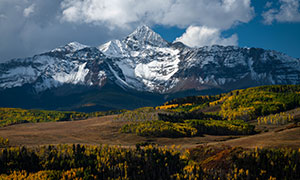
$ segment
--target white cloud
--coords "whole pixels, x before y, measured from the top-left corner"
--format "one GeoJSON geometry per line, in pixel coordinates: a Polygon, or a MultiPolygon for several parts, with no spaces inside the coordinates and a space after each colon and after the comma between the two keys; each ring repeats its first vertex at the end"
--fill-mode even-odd
{"type": "Polygon", "coordinates": [[[219,29],[220,32],[233,26],[238,23],[245,23],[251,20],[254,12],[249,0],[0,0],[0,32],[1,36],[0,45],[0,62],[10,58],[30,56],[56,47],[67,43],[71,41],[77,41],[86,44],[96,46],[112,39],[119,39],[131,32],[137,25],[142,24],[152,25],[156,24],[186,28],[192,25],[219,29]]]}
{"type": "Polygon", "coordinates": [[[254,10],[251,6],[250,0],[162,0],[100,0],[65,0],[61,3],[62,13],[62,20],[70,22],[86,23],[103,24],[107,24],[112,27],[129,27],[133,24],[147,23],[148,24],[158,24],[181,27],[185,28],[191,25],[205,26],[222,29],[227,29],[238,23],[244,23],[248,22],[253,18],[254,10]]]}
{"type": "Polygon", "coordinates": [[[32,55],[44,52],[54,48],[68,43],[72,41],[76,41],[93,46],[97,46],[110,40],[116,38],[121,38],[127,34],[132,30],[120,29],[109,30],[106,26],[95,26],[83,24],[69,23],[61,23],[59,17],[62,13],[61,6],[61,1],[55,0],[0,0],[0,63],[12,58],[33,56],[32,55]],[[27,18],[24,15],[24,10],[33,4],[35,4],[33,13],[29,13],[27,18]]]}
{"type": "Polygon", "coordinates": [[[219,29],[213,28],[209,28],[205,26],[190,26],[183,35],[175,40],[177,42],[181,42],[191,47],[197,47],[215,45],[215,44],[227,46],[228,45],[237,45],[238,43],[238,38],[236,34],[232,35],[232,36],[227,38],[223,38],[221,35],[221,31],[219,29]]]}
{"type": "Polygon", "coordinates": [[[300,22],[299,2],[299,0],[279,0],[280,4],[281,4],[279,9],[273,9],[275,8],[270,9],[262,14],[264,21],[265,24],[271,24],[275,21],[282,22],[300,22]]]}
{"type": "Polygon", "coordinates": [[[28,7],[24,9],[23,13],[25,17],[29,17],[30,15],[34,13],[35,9],[35,4],[33,4],[28,7]]]}
{"type": "Polygon", "coordinates": [[[98,25],[104,25],[112,28],[129,28],[134,27],[138,24],[149,24],[147,25],[157,24],[169,26],[176,26],[181,28],[185,28],[189,27],[184,35],[177,39],[191,46],[199,46],[216,44],[227,45],[237,45],[237,35],[234,35],[228,38],[224,38],[220,35],[222,31],[228,29],[237,24],[250,22],[254,15],[254,9],[251,5],[251,0],[162,0],[90,0],[64,0],[61,4],[62,12],[62,20],[67,22],[78,23],[90,23],[98,25]]]}

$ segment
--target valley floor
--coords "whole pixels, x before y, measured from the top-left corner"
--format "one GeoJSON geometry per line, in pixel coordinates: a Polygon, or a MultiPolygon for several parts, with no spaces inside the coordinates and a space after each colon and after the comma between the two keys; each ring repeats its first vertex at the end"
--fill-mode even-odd
{"type": "Polygon", "coordinates": [[[289,129],[285,129],[279,132],[275,131],[268,132],[245,137],[240,137],[242,138],[228,140],[223,142],[219,142],[209,143],[211,145],[223,145],[236,146],[240,146],[246,148],[251,148],[260,147],[258,148],[265,147],[284,147],[299,148],[300,144],[300,127],[294,127],[296,128],[289,129]]]}
{"type": "Polygon", "coordinates": [[[202,137],[182,138],[150,138],[142,137],[132,134],[123,134],[118,131],[125,122],[117,122],[113,121],[114,116],[104,116],[106,117],[90,118],[86,120],[61,122],[33,123],[19,124],[0,128],[0,137],[8,138],[12,146],[26,145],[27,146],[34,146],[52,144],[93,144],[91,145],[103,144],[129,146],[133,146],[137,143],[146,142],[156,143],[163,146],[179,145],[184,148],[190,148],[195,147],[201,144],[218,145],[242,146],[246,148],[263,147],[294,147],[298,148],[300,144],[300,127],[296,127],[289,129],[285,129],[281,126],[280,128],[275,128],[270,131],[250,136],[216,136],[206,135],[202,137]]]}

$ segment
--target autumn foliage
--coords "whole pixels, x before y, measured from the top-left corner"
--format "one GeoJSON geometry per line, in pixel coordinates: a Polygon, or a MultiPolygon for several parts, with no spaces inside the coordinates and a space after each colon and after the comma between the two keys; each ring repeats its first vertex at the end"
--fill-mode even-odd
{"type": "Polygon", "coordinates": [[[101,146],[65,145],[48,146],[34,148],[18,147],[4,148],[0,149],[0,179],[64,179],[62,180],[81,179],[156,179],[160,180],[177,179],[202,179],[206,180],[215,179],[231,179],[236,180],[259,179],[283,179],[296,180],[300,178],[300,149],[259,149],[257,148],[252,150],[234,147],[235,148],[224,146],[220,147],[202,146],[192,149],[185,150],[174,147],[169,148],[150,145],[133,148],[129,148],[101,146]]]}
{"type": "Polygon", "coordinates": [[[85,119],[89,117],[96,117],[114,114],[118,114],[122,112],[124,112],[124,110],[120,110],[103,112],[96,112],[88,113],[69,111],[60,111],[38,110],[29,110],[17,108],[0,108],[0,127],[10,125],[24,123],[35,123],[44,122],[69,121],[80,120],[85,119]]]}

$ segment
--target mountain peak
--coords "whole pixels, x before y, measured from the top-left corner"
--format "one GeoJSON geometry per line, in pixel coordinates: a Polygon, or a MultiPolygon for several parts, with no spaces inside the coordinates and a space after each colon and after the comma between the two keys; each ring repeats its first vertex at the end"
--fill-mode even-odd
{"type": "Polygon", "coordinates": [[[64,46],[59,47],[52,50],[52,52],[55,51],[65,51],[74,52],[80,50],[84,48],[89,47],[90,46],[85,45],[75,41],[71,42],[67,44],[64,46]]]}
{"type": "Polygon", "coordinates": [[[149,26],[145,25],[142,25],[138,26],[134,32],[145,32],[149,31],[154,32],[149,26]]]}
{"type": "Polygon", "coordinates": [[[119,57],[126,56],[127,53],[125,49],[124,51],[124,45],[122,41],[118,40],[113,40],[111,41],[110,41],[98,47],[99,50],[105,54],[109,56],[115,57],[119,57]]]}
{"type": "Polygon", "coordinates": [[[140,45],[150,45],[160,47],[164,47],[168,45],[168,42],[161,37],[160,35],[155,32],[149,27],[146,25],[141,25],[136,28],[136,30],[124,39],[125,43],[140,45]]]}
{"type": "Polygon", "coordinates": [[[88,47],[88,46],[75,41],[69,43],[64,47],[68,47],[72,49],[72,51],[75,51],[88,47]]]}

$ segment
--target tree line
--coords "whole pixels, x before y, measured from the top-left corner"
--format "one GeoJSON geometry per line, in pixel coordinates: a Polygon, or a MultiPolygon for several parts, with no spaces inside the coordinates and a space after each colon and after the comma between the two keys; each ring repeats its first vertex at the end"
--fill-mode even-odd
{"type": "Polygon", "coordinates": [[[167,148],[150,145],[144,146],[140,144],[134,148],[110,147],[105,145],[98,146],[76,145],[52,145],[34,148],[18,147],[0,148],[0,179],[86,179],[126,179],[130,180],[141,179],[156,179],[160,180],[177,179],[201,179],[205,180],[216,179],[230,179],[237,180],[260,179],[272,179],[295,180],[300,179],[300,149],[289,149],[285,148],[281,149],[245,149],[237,147],[233,147],[223,146],[219,147],[207,146],[200,146],[196,148],[185,150],[174,147],[167,148]]]}
{"type": "Polygon", "coordinates": [[[115,114],[119,114],[120,113],[125,112],[125,110],[114,110],[102,112],[95,112],[89,113],[70,111],[61,111],[39,110],[29,110],[17,108],[0,108],[0,127],[16,124],[25,123],[29,123],[48,122],[53,121],[51,122],[62,121],[70,121],[86,119],[89,117],[97,117],[115,114]]]}

